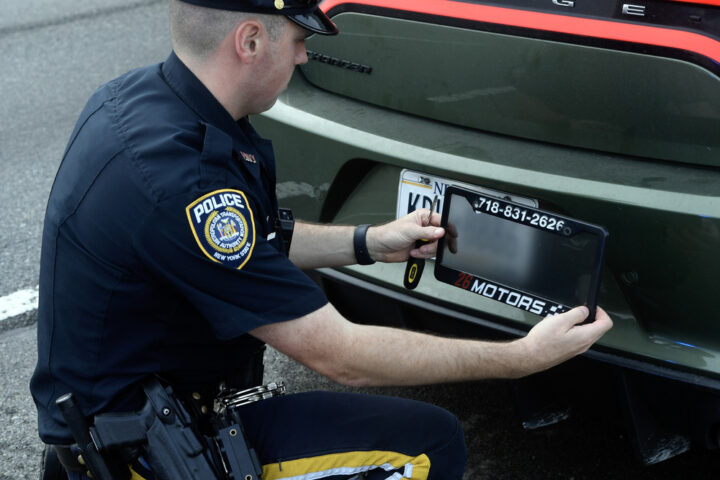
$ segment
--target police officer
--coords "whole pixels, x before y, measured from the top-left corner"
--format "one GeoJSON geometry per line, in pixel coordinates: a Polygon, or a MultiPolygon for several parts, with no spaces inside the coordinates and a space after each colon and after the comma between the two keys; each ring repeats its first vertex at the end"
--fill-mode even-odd
{"type": "MultiPolygon", "coordinates": [[[[307,62],[304,40],[309,33],[336,34],[338,30],[312,0],[170,0],[173,51],[163,63],[132,71],[102,86],[89,100],[73,132],[49,198],[43,234],[38,322],[38,363],[30,385],[39,413],[40,438],[64,453],[73,440],[54,402],[58,396],[72,391],[85,415],[136,410],[142,405],[141,381],[157,374],[181,393],[194,392],[200,398],[222,380],[240,389],[261,383],[263,344],[268,344],[314,370],[345,385],[411,385],[490,378],[515,378],[545,369],[583,352],[610,328],[613,322],[600,309],[594,324],[578,325],[588,314],[584,307],[541,321],[525,338],[506,343],[448,339],[388,328],[353,324],[345,320],[300,269],[361,263],[405,261],[410,256],[430,259],[443,232],[437,216],[424,209],[381,226],[342,227],[297,223],[288,258],[282,236],[276,229],[275,167],[271,143],[257,135],[247,117],[269,109],[286,86],[296,65],[307,62]],[[422,237],[434,241],[418,249],[413,244],[422,237]]],[[[455,417],[436,407],[408,400],[332,393],[307,393],[273,398],[244,407],[245,430],[261,459],[264,480],[280,478],[341,479],[367,473],[367,478],[461,479],[465,458],[463,434],[455,417]]],[[[67,465],[73,478],[85,478],[78,465],[67,465]]]]}

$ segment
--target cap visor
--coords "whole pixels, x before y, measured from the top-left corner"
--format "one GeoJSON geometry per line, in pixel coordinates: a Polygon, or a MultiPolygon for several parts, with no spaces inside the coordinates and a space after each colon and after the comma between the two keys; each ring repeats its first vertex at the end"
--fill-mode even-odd
{"type": "Polygon", "coordinates": [[[335,35],[339,33],[339,31],[335,25],[320,8],[316,8],[312,13],[288,15],[287,18],[310,32],[317,33],[323,35],[335,35]]]}

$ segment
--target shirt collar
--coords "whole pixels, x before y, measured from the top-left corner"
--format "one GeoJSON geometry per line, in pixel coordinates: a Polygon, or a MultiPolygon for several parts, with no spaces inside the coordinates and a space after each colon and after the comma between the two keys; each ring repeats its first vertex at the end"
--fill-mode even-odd
{"type": "Polygon", "coordinates": [[[233,137],[244,134],[240,127],[228,112],[204,85],[177,56],[173,51],[161,67],[162,73],[167,83],[183,102],[189,107],[203,120],[214,125],[233,137]]]}

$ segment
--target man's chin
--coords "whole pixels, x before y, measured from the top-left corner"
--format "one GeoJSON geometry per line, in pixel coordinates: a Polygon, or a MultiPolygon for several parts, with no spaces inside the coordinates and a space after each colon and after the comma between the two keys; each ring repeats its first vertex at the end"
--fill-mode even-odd
{"type": "Polygon", "coordinates": [[[255,110],[248,113],[252,114],[259,114],[269,110],[274,106],[277,101],[277,97],[268,103],[261,105],[254,109],[255,110]]]}

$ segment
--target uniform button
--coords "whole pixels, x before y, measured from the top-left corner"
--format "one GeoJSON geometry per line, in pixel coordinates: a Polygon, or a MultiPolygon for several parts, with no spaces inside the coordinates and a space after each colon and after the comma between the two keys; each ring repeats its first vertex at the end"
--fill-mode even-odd
{"type": "Polygon", "coordinates": [[[77,458],[78,463],[82,465],[85,465],[85,463],[84,459],[82,455],[78,455],[77,458]]]}
{"type": "Polygon", "coordinates": [[[208,407],[204,405],[202,406],[201,407],[201,412],[204,414],[208,413],[208,407]]]}
{"type": "Polygon", "coordinates": [[[197,392],[195,392],[192,394],[192,398],[196,400],[200,400],[201,399],[201,395],[197,392]]]}

